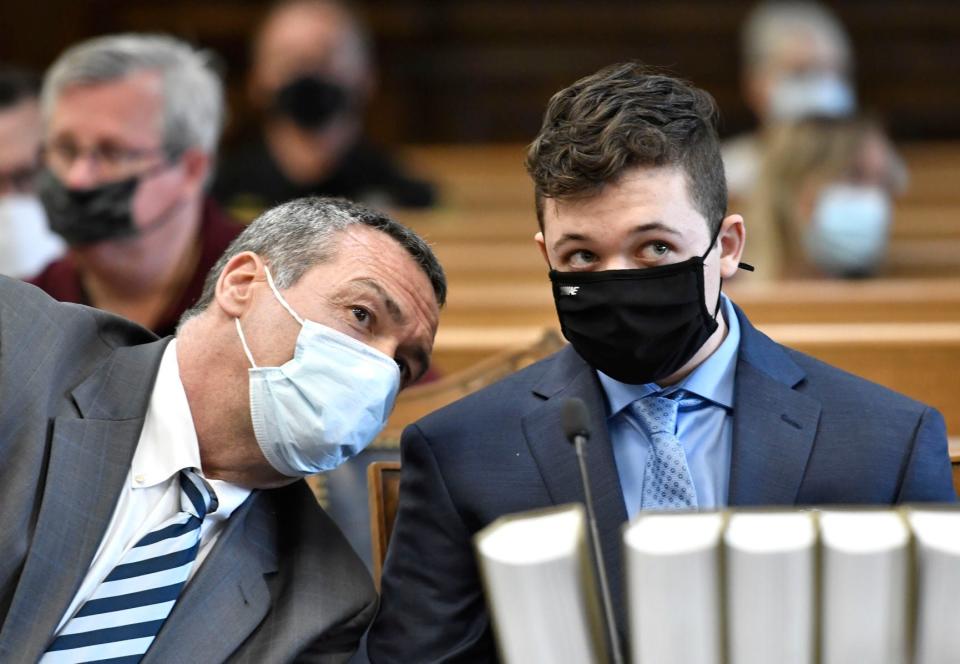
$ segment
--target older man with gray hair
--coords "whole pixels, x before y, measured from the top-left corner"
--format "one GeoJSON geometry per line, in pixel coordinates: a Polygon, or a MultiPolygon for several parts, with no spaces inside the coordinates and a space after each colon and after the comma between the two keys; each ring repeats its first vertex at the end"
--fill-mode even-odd
{"type": "Polygon", "coordinates": [[[164,335],[172,333],[182,312],[198,298],[205,274],[241,228],[224,215],[206,194],[223,119],[223,86],[203,53],[170,36],[125,34],[90,39],[66,50],[46,73],[41,96],[45,169],[39,178],[38,191],[51,225],[70,245],[69,254],[48,267],[32,281],[58,300],[91,305],[120,315],[164,335]]]}
{"type": "Polygon", "coordinates": [[[382,429],[398,391],[415,382],[426,369],[447,287],[442,269],[428,246],[415,234],[379,212],[341,200],[312,198],[293,201],[266,212],[236,239],[207,278],[202,301],[186,314],[175,338],[161,339],[119,317],[94,309],[58,303],[32,287],[0,276],[0,454],[5,459],[0,475],[0,661],[83,662],[339,662],[349,658],[376,609],[376,596],[367,570],[300,478],[334,468],[365,447],[382,429]]]}

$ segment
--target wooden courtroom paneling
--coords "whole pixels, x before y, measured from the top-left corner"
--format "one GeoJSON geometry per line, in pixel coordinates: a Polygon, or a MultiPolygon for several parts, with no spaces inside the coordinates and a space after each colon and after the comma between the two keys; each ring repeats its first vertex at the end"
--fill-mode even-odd
{"type": "MultiPolygon", "coordinates": [[[[515,0],[357,0],[354,4],[368,23],[380,70],[378,100],[371,106],[371,125],[383,140],[423,142],[529,140],[538,127],[548,96],[578,77],[611,62],[633,58],[670,69],[712,92],[721,106],[724,133],[734,133],[748,127],[752,120],[742,100],[739,79],[739,27],[753,0],[652,0],[641,3],[630,0],[557,0],[549,3],[515,0]]],[[[949,0],[908,3],[896,0],[873,0],[869,2],[830,2],[852,34],[857,64],[855,70],[859,95],[865,106],[882,110],[899,136],[960,136],[960,87],[956,86],[960,5],[949,0]]],[[[173,32],[222,54],[234,103],[233,118],[242,120],[250,114],[243,103],[242,84],[251,33],[271,0],[123,0],[46,0],[40,3],[0,2],[0,24],[6,28],[0,44],[0,59],[44,67],[73,40],[104,33],[133,30],[173,32]]]]}
{"type": "MultiPolygon", "coordinates": [[[[960,323],[864,323],[860,324],[776,324],[760,326],[761,330],[777,341],[855,374],[879,383],[936,407],[943,413],[950,433],[960,436],[960,323]]],[[[541,334],[541,328],[530,326],[502,327],[441,327],[437,336],[433,361],[443,371],[454,371],[471,365],[505,348],[524,346],[533,343],[541,334]]]]}

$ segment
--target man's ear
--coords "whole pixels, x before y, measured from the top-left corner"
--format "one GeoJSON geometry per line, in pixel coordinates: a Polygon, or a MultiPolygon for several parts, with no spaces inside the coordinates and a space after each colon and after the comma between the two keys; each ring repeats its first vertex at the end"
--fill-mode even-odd
{"type": "Polygon", "coordinates": [[[718,237],[720,248],[720,274],[725,279],[730,279],[737,273],[740,261],[744,250],[746,234],[744,220],[740,214],[732,214],[723,219],[718,237]]]}
{"type": "Polygon", "coordinates": [[[195,148],[190,148],[183,153],[180,159],[184,174],[184,178],[189,186],[192,193],[199,193],[204,189],[209,174],[210,174],[212,161],[211,156],[199,149],[195,148]]]}
{"type": "Polygon", "coordinates": [[[534,236],[534,240],[538,247],[544,259],[548,266],[548,268],[553,269],[551,264],[549,258],[545,244],[545,240],[542,231],[538,231],[534,236]]]}
{"type": "Polygon", "coordinates": [[[254,283],[265,280],[264,262],[258,255],[249,251],[245,251],[234,256],[227,262],[218,279],[214,296],[214,301],[228,318],[238,318],[245,312],[252,302],[254,283]]]}

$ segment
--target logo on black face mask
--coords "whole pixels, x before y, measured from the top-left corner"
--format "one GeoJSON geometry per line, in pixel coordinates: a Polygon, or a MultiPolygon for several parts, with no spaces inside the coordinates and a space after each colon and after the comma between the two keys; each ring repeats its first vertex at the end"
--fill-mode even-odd
{"type": "Polygon", "coordinates": [[[560,294],[567,296],[574,296],[578,294],[580,287],[578,286],[560,286],[560,294]]]}

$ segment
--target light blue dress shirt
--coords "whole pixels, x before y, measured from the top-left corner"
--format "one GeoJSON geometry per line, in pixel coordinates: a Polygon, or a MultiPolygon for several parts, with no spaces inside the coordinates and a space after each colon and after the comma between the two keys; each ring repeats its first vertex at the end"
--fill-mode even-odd
{"type": "Polygon", "coordinates": [[[607,422],[618,472],[628,515],[632,519],[640,509],[644,475],[651,444],[641,425],[627,406],[638,399],[657,392],[667,396],[680,388],[708,401],[707,407],[677,413],[677,436],[683,447],[697,495],[699,509],[721,508],[727,504],[733,433],[734,384],[740,337],[740,327],[733,307],[726,295],[721,295],[721,308],[728,327],[727,335],[717,350],[680,383],[664,389],[654,383],[635,385],[619,382],[598,371],[598,376],[606,397],[607,409],[607,422]]]}

